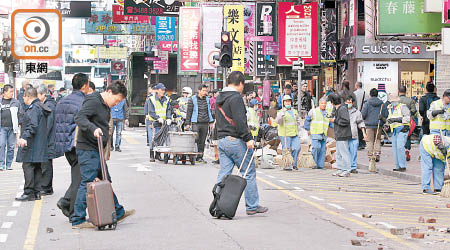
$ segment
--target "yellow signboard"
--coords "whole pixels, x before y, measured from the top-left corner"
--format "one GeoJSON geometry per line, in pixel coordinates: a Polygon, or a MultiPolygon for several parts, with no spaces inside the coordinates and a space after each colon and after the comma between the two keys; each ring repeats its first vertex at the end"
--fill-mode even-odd
{"type": "Polygon", "coordinates": [[[227,31],[230,32],[231,39],[233,42],[233,46],[232,57],[233,61],[232,68],[233,71],[240,71],[244,73],[245,66],[244,59],[245,54],[244,39],[244,5],[224,5],[224,16],[227,16],[227,31]]]}
{"type": "Polygon", "coordinates": [[[102,47],[97,47],[97,49],[98,57],[104,59],[126,59],[127,57],[127,47],[111,47],[107,48],[104,46],[100,46],[102,47]]]}

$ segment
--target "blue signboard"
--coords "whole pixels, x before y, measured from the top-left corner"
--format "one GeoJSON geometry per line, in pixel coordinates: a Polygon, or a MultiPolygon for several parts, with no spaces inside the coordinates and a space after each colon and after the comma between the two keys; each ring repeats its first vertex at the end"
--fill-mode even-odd
{"type": "Polygon", "coordinates": [[[154,26],[150,24],[135,24],[137,23],[131,24],[112,24],[112,15],[111,11],[93,11],[91,17],[85,20],[85,33],[112,34],[154,34],[155,32],[154,26]]]}
{"type": "Polygon", "coordinates": [[[175,41],[175,18],[173,17],[169,17],[157,16],[156,19],[156,41],[175,41]]]}

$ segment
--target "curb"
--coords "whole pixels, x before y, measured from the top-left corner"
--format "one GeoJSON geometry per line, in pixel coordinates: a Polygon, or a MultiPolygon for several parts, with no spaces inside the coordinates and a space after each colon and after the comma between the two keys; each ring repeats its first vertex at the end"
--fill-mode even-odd
{"type": "MultiPolygon", "coordinates": [[[[395,177],[401,179],[414,182],[421,183],[421,177],[419,176],[409,174],[400,172],[395,172],[391,170],[388,170],[379,168],[378,170],[377,168],[377,173],[382,175],[395,177]]],[[[358,167],[361,169],[368,170],[370,166],[362,164],[358,164],[358,167]]]]}

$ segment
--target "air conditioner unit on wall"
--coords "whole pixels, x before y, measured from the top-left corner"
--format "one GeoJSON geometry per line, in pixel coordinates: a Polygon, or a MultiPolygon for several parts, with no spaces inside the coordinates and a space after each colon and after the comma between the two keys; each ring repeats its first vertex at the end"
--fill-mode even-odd
{"type": "Polygon", "coordinates": [[[443,9],[443,0],[424,0],[424,12],[427,13],[442,13],[443,9]]]}

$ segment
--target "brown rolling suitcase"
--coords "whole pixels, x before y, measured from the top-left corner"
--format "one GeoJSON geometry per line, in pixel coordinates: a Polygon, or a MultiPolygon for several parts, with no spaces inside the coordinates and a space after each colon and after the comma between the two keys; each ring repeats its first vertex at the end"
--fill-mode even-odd
{"type": "Polygon", "coordinates": [[[102,176],[102,180],[92,182],[87,184],[87,190],[86,199],[89,217],[89,221],[95,225],[99,230],[103,230],[107,228],[111,229],[115,229],[117,224],[117,219],[114,202],[112,186],[110,182],[107,179],[106,166],[106,162],[104,157],[104,153],[102,141],[101,137],[98,138],[98,143],[101,165],[102,176]]]}

